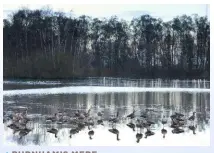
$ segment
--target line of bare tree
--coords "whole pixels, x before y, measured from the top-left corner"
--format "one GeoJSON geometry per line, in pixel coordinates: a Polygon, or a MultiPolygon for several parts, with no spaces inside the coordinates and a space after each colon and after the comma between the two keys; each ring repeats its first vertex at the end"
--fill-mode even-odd
{"type": "Polygon", "coordinates": [[[114,15],[109,19],[101,19],[84,16],[77,17],[69,16],[62,12],[55,12],[50,9],[28,10],[30,9],[21,9],[11,14],[11,19],[4,19],[3,36],[3,59],[4,65],[3,74],[5,78],[65,78],[95,76],[100,76],[154,78],[204,78],[209,79],[210,71],[210,23],[206,17],[201,17],[197,15],[188,16],[184,15],[173,18],[171,21],[165,22],[159,18],[155,18],[149,15],[143,15],[130,21],[120,20],[114,15]]]}

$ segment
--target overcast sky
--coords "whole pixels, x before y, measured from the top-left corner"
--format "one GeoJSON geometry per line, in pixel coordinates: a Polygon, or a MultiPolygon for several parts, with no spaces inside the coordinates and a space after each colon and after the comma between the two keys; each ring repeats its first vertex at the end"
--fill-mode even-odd
{"type": "MultiPolygon", "coordinates": [[[[113,15],[117,15],[120,18],[122,18],[126,20],[130,20],[134,17],[138,17],[143,14],[149,14],[154,17],[159,17],[166,21],[170,20],[174,17],[185,14],[188,15],[197,14],[200,16],[205,16],[207,15],[209,20],[209,5],[201,4],[169,4],[170,5],[162,4],[149,4],[151,5],[145,4],[127,4],[116,4],[118,5],[112,4],[106,4],[108,5],[100,4],[84,4],[86,5],[81,4],[77,4],[73,5],[69,4],[65,5],[54,4],[52,5],[48,5],[51,8],[56,11],[62,11],[66,13],[68,13],[72,10],[75,16],[86,15],[93,17],[103,18],[104,17],[108,18],[113,15]]],[[[3,5],[3,18],[7,18],[10,13],[22,7],[27,7],[30,9],[39,9],[47,5],[39,5],[31,4],[27,5],[9,4],[5,5],[3,5]]]]}

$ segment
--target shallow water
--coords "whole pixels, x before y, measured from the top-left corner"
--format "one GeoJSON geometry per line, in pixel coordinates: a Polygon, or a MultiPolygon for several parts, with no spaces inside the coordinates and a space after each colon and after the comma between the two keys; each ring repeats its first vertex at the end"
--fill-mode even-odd
{"type": "Polygon", "coordinates": [[[14,135],[12,130],[5,125],[4,140],[4,145],[42,145],[55,146],[64,145],[62,146],[73,145],[112,146],[133,146],[137,145],[148,146],[187,146],[206,146],[210,145],[210,128],[209,124],[210,116],[210,101],[209,82],[202,80],[187,80],[183,81],[175,80],[171,81],[151,80],[137,80],[104,78],[91,79],[59,82],[59,81],[40,82],[8,81],[4,83],[4,111],[8,111],[19,110],[25,107],[29,108],[28,117],[32,118],[33,122],[27,125],[34,129],[28,135],[20,139],[18,134],[14,135]],[[78,109],[83,110],[87,110],[92,107],[91,116],[98,118],[96,114],[100,111],[104,111],[103,119],[104,121],[104,126],[100,125],[93,126],[94,134],[92,141],[88,137],[88,128],[81,131],[70,139],[69,136],[69,131],[71,127],[69,124],[45,124],[44,115],[48,115],[56,113],[58,109],[71,113],[78,109]],[[148,108],[153,111],[149,111],[149,119],[157,123],[150,128],[156,134],[145,139],[145,132],[139,143],[136,142],[136,136],[137,132],[125,125],[131,121],[124,117],[133,112],[133,108],[137,111],[135,116],[139,117],[140,113],[148,108]],[[184,128],[185,133],[177,134],[173,134],[170,125],[170,120],[169,116],[175,112],[179,112],[184,114],[186,118],[192,115],[193,110],[197,112],[195,124],[197,124],[196,135],[187,127],[193,123],[187,122],[184,128]],[[116,140],[116,136],[107,130],[112,128],[107,120],[112,116],[114,116],[118,110],[120,120],[116,127],[119,131],[120,142],[116,140]],[[168,118],[168,122],[165,126],[167,133],[164,140],[161,131],[162,127],[161,120],[164,115],[168,118]],[[58,138],[55,138],[53,134],[47,133],[47,129],[53,127],[59,129],[58,138]],[[100,90],[105,86],[105,92],[100,90]],[[80,87],[84,87],[84,92],[80,87]]]}

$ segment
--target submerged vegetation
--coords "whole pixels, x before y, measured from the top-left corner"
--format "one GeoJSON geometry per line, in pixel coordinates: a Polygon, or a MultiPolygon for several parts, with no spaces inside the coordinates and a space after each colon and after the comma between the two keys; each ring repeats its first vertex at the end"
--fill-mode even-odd
{"type": "Polygon", "coordinates": [[[110,76],[114,77],[121,76],[126,77],[173,78],[204,78],[209,79],[210,69],[210,23],[206,17],[201,17],[197,15],[191,16],[184,15],[173,18],[171,21],[165,22],[159,18],[155,18],[149,15],[142,15],[129,21],[121,20],[114,16],[108,19],[104,19],[92,18],[88,16],[73,17],[72,15],[69,16],[62,12],[55,12],[50,9],[31,10],[27,9],[21,9],[12,14],[10,19],[4,19],[3,36],[3,51],[4,67],[3,72],[5,78],[35,78],[40,79],[83,77],[93,76],[97,77],[102,76],[110,76]]]}

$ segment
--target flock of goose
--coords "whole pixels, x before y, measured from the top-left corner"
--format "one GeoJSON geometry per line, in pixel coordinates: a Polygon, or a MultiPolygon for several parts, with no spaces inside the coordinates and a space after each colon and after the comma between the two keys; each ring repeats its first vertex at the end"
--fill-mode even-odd
{"type": "MultiPolygon", "coordinates": [[[[95,125],[99,125],[104,126],[104,123],[110,124],[109,132],[116,135],[116,139],[119,141],[120,140],[119,136],[120,132],[116,127],[121,117],[119,110],[113,117],[108,118],[108,120],[104,119],[103,116],[104,112],[96,112],[93,116],[90,109],[87,111],[78,110],[70,115],[66,112],[61,112],[59,111],[51,116],[45,116],[45,122],[49,124],[67,124],[71,125],[70,133],[69,137],[72,138],[72,136],[78,133],[83,129],[88,128],[88,134],[90,139],[93,139],[93,136],[95,133],[93,129],[95,125]]],[[[152,125],[157,124],[149,119],[148,112],[150,111],[146,109],[146,110],[139,115],[136,115],[136,109],[130,114],[124,117],[128,122],[126,125],[134,131],[137,131],[136,135],[137,143],[139,143],[141,139],[145,136],[144,139],[155,134],[152,130],[152,125]],[[145,133],[144,131],[145,128],[145,133]]],[[[163,127],[161,131],[164,139],[168,131],[165,128],[166,125],[170,125],[173,134],[179,134],[184,132],[184,127],[187,127],[194,132],[192,133],[196,135],[195,131],[197,127],[195,124],[196,112],[194,112],[190,117],[186,117],[182,114],[176,112],[170,116],[171,125],[167,117],[163,116],[161,120],[163,127]],[[191,124],[187,125],[188,120],[191,124]]],[[[7,125],[6,126],[13,130],[13,134],[18,133],[21,138],[27,135],[33,130],[27,127],[28,123],[34,121],[27,116],[27,109],[20,112],[16,112],[8,113],[4,112],[3,122],[7,125]]],[[[48,129],[47,132],[55,135],[56,139],[59,131],[57,128],[53,128],[48,129]]]]}

